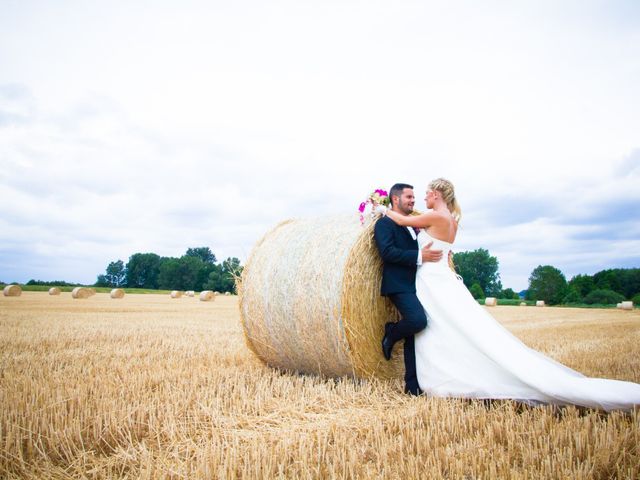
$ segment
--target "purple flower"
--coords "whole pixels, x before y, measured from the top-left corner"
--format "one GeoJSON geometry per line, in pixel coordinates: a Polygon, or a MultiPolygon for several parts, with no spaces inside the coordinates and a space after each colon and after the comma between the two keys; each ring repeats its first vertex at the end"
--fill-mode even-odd
{"type": "Polygon", "coordinates": [[[377,193],[381,196],[388,196],[387,192],[384,190],[380,189],[376,189],[374,193],[377,193]]]}
{"type": "Polygon", "coordinates": [[[361,213],[364,212],[366,205],[366,203],[364,202],[362,202],[359,207],[358,209],[361,213]]]}

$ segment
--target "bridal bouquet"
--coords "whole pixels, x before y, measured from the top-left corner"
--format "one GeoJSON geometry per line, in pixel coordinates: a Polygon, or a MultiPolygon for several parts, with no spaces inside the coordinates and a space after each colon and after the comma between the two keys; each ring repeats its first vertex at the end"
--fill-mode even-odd
{"type": "Polygon", "coordinates": [[[383,205],[388,207],[390,204],[390,199],[387,191],[381,189],[377,189],[370,193],[367,199],[360,204],[358,208],[360,215],[360,221],[363,226],[365,219],[364,212],[368,205],[372,205],[371,212],[370,214],[372,218],[374,215],[373,206],[377,204],[378,205],[383,205]]]}

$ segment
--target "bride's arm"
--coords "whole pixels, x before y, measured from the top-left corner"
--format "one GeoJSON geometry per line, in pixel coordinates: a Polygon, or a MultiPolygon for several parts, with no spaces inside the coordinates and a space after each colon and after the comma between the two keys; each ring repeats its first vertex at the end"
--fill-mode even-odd
{"type": "Polygon", "coordinates": [[[392,210],[387,209],[385,213],[390,218],[397,224],[403,226],[409,226],[419,228],[426,228],[430,226],[434,223],[435,215],[431,212],[429,212],[414,216],[406,216],[392,210]]]}

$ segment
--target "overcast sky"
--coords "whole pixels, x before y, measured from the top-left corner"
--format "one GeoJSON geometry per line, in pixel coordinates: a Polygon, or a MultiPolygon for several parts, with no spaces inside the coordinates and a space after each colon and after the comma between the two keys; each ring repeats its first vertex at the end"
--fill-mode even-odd
{"type": "Polygon", "coordinates": [[[498,257],[503,286],[526,289],[531,271],[539,264],[553,264],[568,276],[614,267],[640,267],[640,1],[446,1],[439,2],[265,1],[0,1],[0,280],[25,282],[31,278],[93,283],[109,262],[141,251],[180,257],[188,247],[209,246],[220,260],[234,255],[245,261],[255,241],[284,218],[353,213],[370,190],[400,181],[414,184],[420,202],[429,179],[442,176],[453,181],[464,214],[456,251],[485,248],[498,257]]]}

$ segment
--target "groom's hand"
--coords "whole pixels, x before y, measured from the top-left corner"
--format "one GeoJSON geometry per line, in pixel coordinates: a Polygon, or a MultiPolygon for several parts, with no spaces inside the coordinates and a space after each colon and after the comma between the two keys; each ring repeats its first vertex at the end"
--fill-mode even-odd
{"type": "Polygon", "coordinates": [[[429,242],[422,250],[422,259],[423,263],[426,262],[436,262],[442,259],[442,250],[434,250],[430,249],[433,243],[434,242],[429,242]]]}

